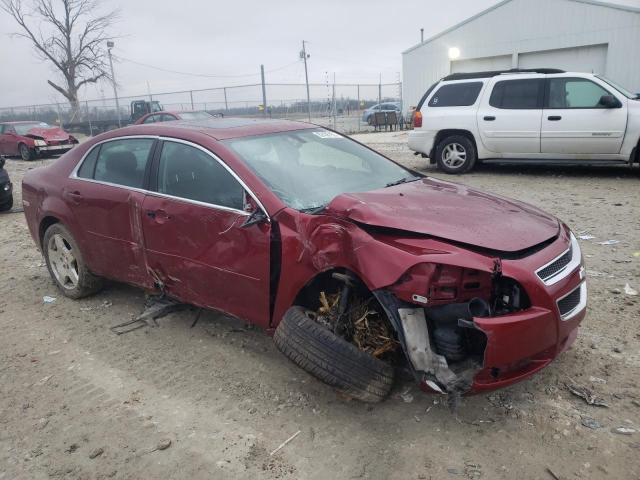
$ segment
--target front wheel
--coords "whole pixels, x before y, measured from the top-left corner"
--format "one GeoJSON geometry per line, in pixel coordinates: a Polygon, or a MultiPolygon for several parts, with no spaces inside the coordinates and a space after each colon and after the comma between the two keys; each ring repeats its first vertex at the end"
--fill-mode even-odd
{"type": "Polygon", "coordinates": [[[33,160],[35,157],[35,152],[31,149],[25,144],[21,143],[19,146],[19,153],[22,160],[25,161],[33,160]]]}
{"type": "Polygon", "coordinates": [[[436,147],[436,161],[439,168],[445,172],[451,174],[461,174],[470,170],[474,167],[476,160],[476,151],[473,142],[467,137],[463,135],[450,135],[442,140],[436,147]]]}
{"type": "Polygon", "coordinates": [[[309,317],[304,308],[295,305],[287,311],[275,332],[274,339],[277,348],[286,356],[301,368],[325,383],[350,396],[365,402],[379,402],[387,396],[394,382],[395,372],[392,366],[373,356],[359,349],[354,345],[339,337],[324,326],[309,317]]]}
{"type": "Polygon", "coordinates": [[[49,272],[57,286],[65,296],[75,299],[83,298],[96,292],[102,287],[102,279],[96,276],[90,272],[83,258],[77,243],[67,228],[57,223],[52,225],[46,230],[43,241],[43,251],[49,272]]]}

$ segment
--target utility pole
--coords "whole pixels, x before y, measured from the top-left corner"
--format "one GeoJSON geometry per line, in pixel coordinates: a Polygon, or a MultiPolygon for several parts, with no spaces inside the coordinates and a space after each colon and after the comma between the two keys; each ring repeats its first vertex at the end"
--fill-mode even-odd
{"type": "Polygon", "coordinates": [[[264,69],[264,65],[260,65],[261,73],[262,90],[263,108],[263,117],[267,117],[267,110],[266,93],[265,78],[264,69]]]}
{"type": "Polygon", "coordinates": [[[305,73],[306,89],[307,97],[307,101],[308,121],[311,122],[311,116],[310,95],[309,86],[308,73],[307,60],[310,55],[307,55],[306,50],[306,43],[303,39],[302,44],[302,50],[299,55],[304,59],[305,73]]]}
{"type": "Polygon", "coordinates": [[[378,102],[380,105],[381,101],[381,72],[379,77],[378,94],[378,102]]]}
{"type": "Polygon", "coordinates": [[[116,105],[118,124],[119,127],[121,127],[121,122],[119,102],[117,92],[116,83],[113,66],[111,50],[114,46],[114,41],[107,41],[108,53],[109,60],[111,72],[111,77],[114,94],[116,105]]]}

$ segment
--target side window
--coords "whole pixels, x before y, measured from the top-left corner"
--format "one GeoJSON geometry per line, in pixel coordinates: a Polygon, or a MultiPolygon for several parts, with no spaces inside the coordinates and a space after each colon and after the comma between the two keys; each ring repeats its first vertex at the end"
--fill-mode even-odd
{"type": "Polygon", "coordinates": [[[174,121],[178,119],[174,116],[169,114],[162,114],[159,121],[163,122],[170,121],[174,121]]]}
{"type": "Polygon", "coordinates": [[[478,96],[483,84],[482,82],[462,82],[442,85],[429,100],[428,106],[431,107],[469,106],[474,104],[478,96]]]}
{"type": "Polygon", "coordinates": [[[93,179],[95,170],[96,162],[100,150],[100,146],[98,146],[93,148],[89,154],[85,158],[76,175],[81,178],[93,179]]]}
{"type": "Polygon", "coordinates": [[[490,97],[489,105],[496,108],[507,109],[542,109],[544,79],[521,79],[519,80],[506,80],[496,82],[490,97]]]}
{"type": "Polygon", "coordinates": [[[153,123],[157,121],[158,115],[151,115],[145,119],[142,123],[145,124],[153,123]]]}
{"type": "Polygon", "coordinates": [[[145,138],[138,139],[126,139],[110,141],[102,144],[97,159],[95,169],[94,179],[119,185],[137,188],[142,188],[144,185],[144,175],[148,159],[154,140],[145,138]]]}
{"type": "Polygon", "coordinates": [[[4,134],[5,132],[5,130],[6,126],[1,124],[0,125],[0,134],[4,134]]]}
{"type": "Polygon", "coordinates": [[[163,145],[159,163],[158,180],[158,192],[173,196],[241,210],[243,206],[244,189],[228,170],[210,155],[197,148],[184,144],[166,141],[163,145]]]}
{"type": "Polygon", "coordinates": [[[595,83],[587,79],[577,78],[552,78],[548,80],[548,108],[555,109],[586,108],[602,108],[599,104],[601,96],[610,95],[610,93],[602,87],[595,83]]]}

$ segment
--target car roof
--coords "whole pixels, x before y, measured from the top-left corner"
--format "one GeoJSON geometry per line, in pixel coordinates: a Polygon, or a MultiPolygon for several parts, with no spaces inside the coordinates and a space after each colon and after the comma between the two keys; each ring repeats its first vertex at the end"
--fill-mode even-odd
{"type": "Polygon", "coordinates": [[[202,133],[217,140],[221,140],[273,133],[316,128],[321,128],[313,124],[302,122],[283,120],[243,118],[214,118],[209,119],[185,120],[137,125],[118,129],[121,135],[136,134],[155,134],[166,135],[177,134],[185,130],[202,133]]]}

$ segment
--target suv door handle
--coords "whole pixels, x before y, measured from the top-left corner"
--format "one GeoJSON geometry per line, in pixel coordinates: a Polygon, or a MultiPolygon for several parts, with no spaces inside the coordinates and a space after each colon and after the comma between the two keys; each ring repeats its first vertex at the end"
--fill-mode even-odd
{"type": "Polygon", "coordinates": [[[551,121],[557,121],[561,120],[562,117],[558,115],[554,116],[548,116],[548,120],[551,121]]]}
{"type": "Polygon", "coordinates": [[[485,116],[484,115],[483,120],[488,121],[493,121],[497,118],[494,116],[485,116]]]}

